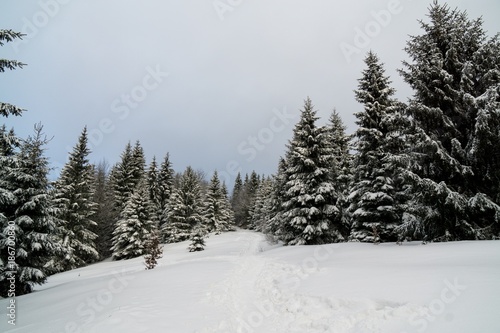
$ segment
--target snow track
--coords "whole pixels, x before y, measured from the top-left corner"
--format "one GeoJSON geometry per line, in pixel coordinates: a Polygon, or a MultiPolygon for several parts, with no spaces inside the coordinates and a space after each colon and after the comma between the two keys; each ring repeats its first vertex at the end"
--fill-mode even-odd
{"type": "Polygon", "coordinates": [[[228,316],[217,324],[197,332],[200,333],[213,333],[288,332],[371,332],[381,332],[380,328],[389,321],[396,319],[404,320],[410,316],[425,312],[425,308],[419,306],[385,301],[376,301],[368,299],[342,299],[325,296],[311,296],[298,292],[302,281],[306,280],[311,271],[298,265],[290,264],[261,255],[261,246],[265,241],[261,235],[250,233],[238,239],[248,244],[234,259],[235,267],[224,280],[214,286],[207,294],[206,302],[222,308],[228,316]]]}
{"type": "MultiPolygon", "coordinates": [[[[403,245],[347,243],[338,245],[281,247],[268,244],[261,233],[242,230],[208,237],[205,251],[191,253],[187,251],[188,242],[165,245],[164,256],[154,270],[144,271],[143,258],[120,261],[106,261],[49,277],[48,283],[37,288],[34,293],[16,298],[17,320],[15,326],[0,320],[0,332],[31,333],[105,332],[113,333],[148,332],[202,333],[412,333],[475,332],[500,333],[500,325],[497,319],[500,306],[500,242],[494,241],[420,245],[416,243],[403,245]]],[[[0,307],[7,309],[9,299],[0,299],[0,307]]]]}

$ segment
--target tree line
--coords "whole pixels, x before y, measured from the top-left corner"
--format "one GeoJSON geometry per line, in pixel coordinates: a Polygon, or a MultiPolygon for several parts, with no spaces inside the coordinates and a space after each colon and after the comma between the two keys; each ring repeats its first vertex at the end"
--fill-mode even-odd
{"type": "MultiPolygon", "coordinates": [[[[405,103],[394,98],[395,90],[378,56],[370,50],[365,59],[365,65],[354,96],[364,108],[355,114],[358,127],[353,136],[347,136],[340,115],[334,111],[327,126],[318,126],[316,112],[310,99],[306,100],[285,155],[280,161],[276,175],[262,183],[253,193],[253,213],[247,216],[247,225],[267,233],[286,244],[321,244],[346,241],[379,242],[411,240],[438,241],[495,239],[500,236],[500,35],[488,39],[481,19],[470,20],[466,13],[435,2],[429,9],[429,22],[421,21],[422,35],[409,37],[405,50],[409,56],[398,73],[413,90],[413,96],[405,103]]],[[[241,215],[236,206],[235,215],[241,215]]]]}
{"type": "MultiPolygon", "coordinates": [[[[190,240],[189,251],[204,250],[204,240],[210,232],[218,233],[231,230],[236,226],[261,231],[286,245],[322,244],[349,241],[373,242],[401,242],[406,240],[439,241],[500,238],[500,36],[489,38],[483,29],[481,19],[470,20],[466,13],[435,2],[429,9],[429,22],[421,21],[422,35],[410,36],[405,49],[409,57],[398,72],[413,91],[413,96],[406,102],[397,100],[383,64],[374,52],[369,52],[354,95],[362,107],[355,113],[357,128],[353,135],[347,135],[339,112],[333,111],[327,125],[319,127],[317,113],[309,97],[305,100],[299,121],[273,176],[237,174],[231,197],[215,171],[208,182],[202,173],[189,167],[182,173],[174,173],[168,152],[160,163],[154,157],[147,167],[144,151],[139,141],[127,144],[118,163],[110,168],[104,161],[96,165],[89,162],[88,131],[84,128],[57,180],[53,182],[48,181],[49,163],[44,151],[47,140],[40,125],[36,125],[33,136],[22,139],[4,125],[0,129],[0,295],[6,295],[10,287],[9,276],[16,275],[16,295],[32,292],[33,284],[41,284],[51,274],[83,266],[108,257],[119,260],[145,255],[147,268],[154,268],[161,244],[190,240]]],[[[24,110],[6,103],[0,103],[0,114],[5,117],[21,115],[24,110]]],[[[0,30],[0,46],[23,36],[10,30],[0,30]]],[[[21,68],[25,64],[15,61],[1,60],[0,70],[21,68]]]]}

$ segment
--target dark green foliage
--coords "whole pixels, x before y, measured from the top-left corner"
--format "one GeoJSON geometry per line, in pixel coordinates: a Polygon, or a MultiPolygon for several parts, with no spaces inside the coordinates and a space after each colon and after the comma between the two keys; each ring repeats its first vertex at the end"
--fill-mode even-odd
{"type": "Polygon", "coordinates": [[[337,223],[339,211],[335,205],[338,197],[331,178],[332,151],[327,129],[316,126],[316,112],[313,108],[312,101],[308,98],[305,102],[301,115],[301,119],[294,129],[294,136],[288,145],[288,149],[285,173],[285,182],[283,188],[283,198],[280,216],[280,226],[279,238],[288,245],[315,244],[321,244],[345,240],[337,223]]]}
{"type": "Polygon", "coordinates": [[[429,11],[429,23],[421,22],[422,35],[411,37],[407,45],[406,50],[411,60],[404,63],[405,69],[401,71],[403,78],[414,89],[415,97],[411,100],[408,111],[415,124],[408,139],[413,145],[409,159],[411,167],[405,170],[405,177],[413,182],[413,200],[404,227],[405,235],[433,240],[481,239],[494,237],[499,231],[498,191],[500,187],[499,160],[494,148],[499,142],[499,97],[498,88],[500,81],[499,69],[500,63],[498,38],[487,40],[480,18],[471,22],[465,13],[434,2],[429,11]]]}
{"type": "Polygon", "coordinates": [[[149,199],[147,185],[143,180],[136,188],[121,213],[115,229],[113,232],[112,249],[112,254],[113,260],[120,260],[134,258],[145,254],[147,243],[151,236],[150,235],[155,229],[157,222],[155,219],[154,207],[149,199]]]}
{"type": "Polygon", "coordinates": [[[188,240],[194,227],[203,221],[203,203],[200,182],[199,178],[191,167],[187,167],[180,180],[179,187],[175,189],[170,200],[170,206],[168,218],[168,222],[163,225],[162,230],[164,238],[168,243],[173,243],[188,240]]]}
{"type": "Polygon", "coordinates": [[[88,145],[87,130],[85,127],[79,138],[78,142],[70,154],[69,159],[61,172],[61,174],[55,185],[54,202],[58,210],[58,215],[61,225],[61,230],[60,239],[63,245],[68,247],[71,253],[64,262],[58,263],[62,270],[67,270],[83,266],[96,261],[99,257],[94,241],[97,237],[94,231],[97,225],[93,219],[97,206],[94,201],[95,185],[94,170],[88,159],[90,152],[88,145]]]}
{"type": "Polygon", "coordinates": [[[35,130],[35,135],[22,142],[19,150],[12,150],[13,159],[0,170],[0,224],[1,228],[0,239],[0,296],[7,297],[9,292],[11,278],[15,281],[15,297],[32,292],[34,284],[43,284],[51,272],[47,265],[53,258],[61,258],[65,253],[65,248],[55,239],[58,229],[49,192],[49,183],[47,177],[49,169],[47,159],[44,155],[44,147],[48,141],[43,137],[41,125],[36,125],[35,130]]]}
{"type": "Polygon", "coordinates": [[[377,57],[373,52],[369,52],[365,60],[367,67],[363,72],[358,88],[355,92],[357,101],[364,105],[364,110],[355,114],[357,118],[356,145],[357,154],[354,159],[354,164],[353,184],[349,198],[351,204],[349,209],[353,222],[350,239],[367,242],[390,241],[396,241],[398,236],[394,229],[401,223],[395,198],[396,190],[394,180],[398,177],[386,162],[393,152],[388,143],[389,138],[391,133],[403,133],[396,128],[389,127],[397,116],[399,104],[392,98],[395,91],[390,85],[390,81],[377,57]]]}
{"type": "Polygon", "coordinates": [[[162,256],[163,252],[163,246],[160,241],[161,239],[161,235],[156,227],[151,233],[148,240],[146,244],[145,253],[146,253],[144,257],[145,261],[145,265],[147,270],[155,268],[159,260],[162,256]]]}

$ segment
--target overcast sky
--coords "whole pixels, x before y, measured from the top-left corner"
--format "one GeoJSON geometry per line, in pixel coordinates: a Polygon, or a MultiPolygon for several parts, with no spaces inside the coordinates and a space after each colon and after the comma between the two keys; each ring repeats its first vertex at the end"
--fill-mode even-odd
{"type": "MultiPolygon", "coordinates": [[[[355,101],[353,91],[364,67],[363,58],[370,49],[376,52],[384,63],[400,98],[404,100],[412,93],[396,73],[406,55],[403,50],[408,35],[420,34],[418,19],[425,19],[430,1],[404,0],[335,0],[144,0],[51,0],[29,1],[0,0],[0,27],[26,33],[23,42],[7,44],[0,48],[0,58],[15,59],[29,64],[25,69],[0,73],[0,101],[12,103],[28,110],[20,119],[10,118],[5,122],[24,138],[32,132],[33,123],[42,122],[46,135],[53,138],[48,147],[47,154],[56,168],[64,164],[84,126],[88,127],[92,150],[91,161],[97,162],[105,158],[111,164],[116,163],[127,142],[140,140],[149,162],[154,154],[160,160],[169,151],[175,171],[183,171],[189,164],[210,174],[216,169],[231,187],[236,171],[270,174],[276,172],[278,159],[284,152],[305,98],[310,96],[324,125],[334,107],[341,115],[351,134],[355,129],[353,113],[362,109],[355,101]]],[[[471,19],[483,16],[485,28],[491,36],[500,31],[500,2],[496,0],[453,1],[447,3],[468,12],[471,19]]]]}

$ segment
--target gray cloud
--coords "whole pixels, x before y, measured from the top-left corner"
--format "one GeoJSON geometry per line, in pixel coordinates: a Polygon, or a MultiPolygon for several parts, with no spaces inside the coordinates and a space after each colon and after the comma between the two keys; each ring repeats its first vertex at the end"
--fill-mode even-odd
{"type": "MultiPolygon", "coordinates": [[[[407,36],[419,33],[418,19],[424,19],[430,2],[405,0],[395,1],[300,1],[296,0],[252,1],[221,0],[187,1],[96,1],[41,0],[2,2],[0,16],[3,27],[30,33],[23,43],[0,48],[2,57],[17,59],[30,64],[25,69],[0,75],[0,100],[12,102],[29,110],[22,118],[6,120],[22,136],[29,134],[33,123],[42,121],[49,136],[55,136],[47,151],[54,163],[65,163],[68,148],[73,146],[83,126],[101,132],[101,139],[93,147],[93,160],[107,159],[115,163],[128,140],[140,140],[150,161],[153,154],[160,158],[169,151],[175,168],[180,171],[188,165],[211,172],[215,169],[227,171],[227,164],[236,165],[244,172],[273,173],[289,139],[295,122],[291,122],[250,159],[238,147],[270,125],[275,109],[298,113],[304,98],[310,95],[324,123],[334,107],[342,115],[350,133],[355,130],[353,114],[360,109],[353,96],[366,52],[372,48],[385,63],[401,98],[406,98],[411,93],[396,73],[405,55],[403,50],[407,36]],[[153,88],[143,86],[148,68],[158,68],[170,74],[153,88]],[[358,50],[347,57],[341,45],[349,45],[358,50]],[[130,95],[134,108],[122,101],[122,95],[130,95]],[[373,35],[360,43],[359,31],[373,35]],[[127,116],[117,111],[117,107],[128,106],[127,116]],[[213,6],[225,4],[223,13],[213,6]]],[[[448,3],[468,11],[471,18],[483,15],[485,27],[491,35],[499,31],[500,2],[493,0],[478,0],[473,3],[455,0],[448,3]]]]}

